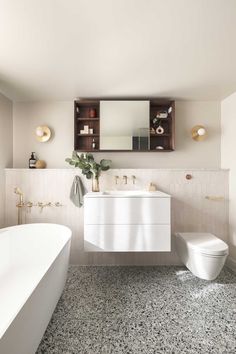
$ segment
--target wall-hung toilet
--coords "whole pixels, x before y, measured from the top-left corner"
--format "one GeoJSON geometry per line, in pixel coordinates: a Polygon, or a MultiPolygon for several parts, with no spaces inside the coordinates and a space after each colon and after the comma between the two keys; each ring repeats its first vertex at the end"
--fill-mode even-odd
{"type": "Polygon", "coordinates": [[[208,280],[214,280],[218,276],[222,269],[226,260],[228,253],[228,246],[225,242],[218,238],[214,235],[210,233],[176,233],[175,237],[176,245],[177,252],[181,260],[192,273],[196,276],[203,279],[208,280]]]}

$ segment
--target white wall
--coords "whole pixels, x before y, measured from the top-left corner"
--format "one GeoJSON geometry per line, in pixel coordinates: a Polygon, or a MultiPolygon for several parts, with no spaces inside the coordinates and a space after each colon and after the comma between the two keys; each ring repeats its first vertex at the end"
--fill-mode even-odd
{"type": "Polygon", "coordinates": [[[13,153],[12,145],[13,143],[12,131],[13,129],[12,106],[12,102],[0,93],[0,228],[4,226],[4,213],[5,191],[5,183],[4,168],[8,167],[12,167],[13,153]]]}
{"type": "MultiPolygon", "coordinates": [[[[184,167],[203,168],[220,168],[220,103],[215,101],[178,101],[176,104],[176,151],[169,153],[97,153],[97,158],[107,157],[112,159],[114,168],[175,168],[184,167]],[[199,143],[192,140],[190,134],[191,128],[197,124],[201,124],[205,125],[209,132],[209,136],[206,141],[199,143]]],[[[59,102],[54,102],[14,103],[14,167],[28,167],[28,160],[31,151],[35,151],[38,155],[40,159],[46,159],[49,168],[68,167],[64,161],[66,157],[70,156],[73,149],[73,101],[59,102]],[[34,136],[35,127],[41,124],[47,124],[54,130],[55,134],[54,138],[50,142],[43,144],[37,142],[34,136]]]]}
{"type": "Polygon", "coordinates": [[[221,146],[221,164],[223,168],[230,168],[229,183],[229,237],[230,251],[230,255],[236,262],[236,155],[235,157],[236,151],[236,93],[235,93],[222,101],[221,106],[221,127],[222,131],[221,146]]]}
{"type": "Polygon", "coordinates": [[[66,166],[65,158],[71,155],[74,143],[74,123],[73,118],[74,110],[72,101],[56,101],[54,102],[34,102],[26,103],[18,102],[14,103],[13,112],[14,122],[13,135],[14,167],[28,167],[28,161],[33,150],[39,158],[46,161],[49,168],[62,167],[66,166]],[[35,135],[35,128],[40,125],[48,125],[52,130],[52,139],[46,143],[41,143],[36,140],[35,135]]]}

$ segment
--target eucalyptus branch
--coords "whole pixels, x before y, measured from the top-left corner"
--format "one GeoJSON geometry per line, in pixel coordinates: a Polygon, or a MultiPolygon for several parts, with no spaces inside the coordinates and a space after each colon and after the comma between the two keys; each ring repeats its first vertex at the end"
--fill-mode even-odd
{"type": "Polygon", "coordinates": [[[72,156],[72,158],[67,158],[64,160],[70,164],[70,165],[81,169],[83,174],[85,175],[87,179],[91,179],[92,177],[97,178],[99,177],[102,171],[108,171],[112,162],[111,160],[103,159],[101,160],[99,164],[95,162],[93,155],[89,153],[83,153],[80,155],[75,151],[73,151],[72,156]]]}

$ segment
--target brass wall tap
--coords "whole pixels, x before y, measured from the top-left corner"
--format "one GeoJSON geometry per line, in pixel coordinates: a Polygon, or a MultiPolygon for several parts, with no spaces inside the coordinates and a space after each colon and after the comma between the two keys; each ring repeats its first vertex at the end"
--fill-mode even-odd
{"type": "Polygon", "coordinates": [[[116,186],[118,184],[119,176],[116,176],[114,177],[115,181],[116,186]]]}
{"type": "Polygon", "coordinates": [[[24,209],[25,209],[27,213],[30,213],[32,208],[34,207],[38,207],[40,210],[40,212],[43,212],[43,209],[46,207],[61,207],[64,205],[59,202],[46,202],[48,203],[40,202],[34,203],[30,201],[26,202],[24,202],[24,196],[20,188],[16,187],[14,190],[14,193],[18,195],[19,195],[19,201],[16,205],[16,206],[18,210],[18,225],[22,224],[22,213],[24,209]]]}
{"type": "Polygon", "coordinates": [[[134,175],[131,176],[131,178],[134,185],[136,181],[136,176],[134,175]]]}
{"type": "Polygon", "coordinates": [[[123,178],[124,184],[127,184],[127,179],[128,179],[126,175],[124,175],[123,178]]]}

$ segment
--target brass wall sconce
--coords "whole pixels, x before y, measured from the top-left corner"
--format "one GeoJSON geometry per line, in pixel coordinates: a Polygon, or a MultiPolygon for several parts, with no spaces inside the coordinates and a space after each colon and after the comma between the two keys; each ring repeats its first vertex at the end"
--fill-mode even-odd
{"type": "Polygon", "coordinates": [[[197,125],[193,127],[191,131],[191,135],[193,140],[197,141],[201,141],[205,140],[207,136],[207,132],[205,127],[201,125],[197,125]]]}
{"type": "Polygon", "coordinates": [[[36,139],[40,142],[47,142],[51,137],[51,131],[49,127],[47,126],[38,126],[35,131],[36,137],[36,139]]]}

